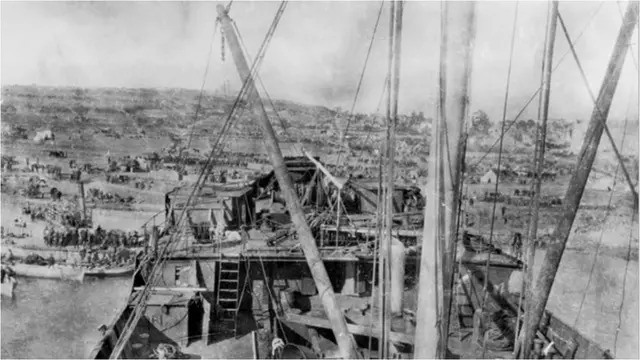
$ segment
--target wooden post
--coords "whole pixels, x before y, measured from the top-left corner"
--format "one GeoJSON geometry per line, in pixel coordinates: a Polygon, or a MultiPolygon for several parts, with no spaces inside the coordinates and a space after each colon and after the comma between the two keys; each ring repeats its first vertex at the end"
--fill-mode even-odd
{"type": "Polygon", "coordinates": [[[268,151],[274,170],[275,175],[277,179],[284,197],[302,248],[314,279],[327,315],[331,322],[333,331],[343,358],[360,358],[355,346],[355,342],[348,330],[344,316],[337,303],[332,285],[310,229],[307,223],[298,198],[294,190],[275,134],[266,111],[263,106],[253,80],[250,68],[245,58],[237,37],[234,26],[223,5],[217,5],[218,18],[224,31],[241,79],[248,87],[248,103],[254,105],[254,111],[259,114],[258,119],[263,131],[265,145],[268,151]]]}
{"type": "Polygon", "coordinates": [[[158,230],[157,226],[152,226],[151,233],[151,251],[155,259],[156,256],[157,258],[158,244],[158,230]]]}
{"type": "MultiPolygon", "coordinates": [[[[546,145],[546,138],[551,82],[551,77],[553,65],[553,56],[555,45],[557,24],[558,20],[558,1],[554,0],[549,9],[549,20],[546,37],[545,57],[543,60],[543,70],[542,91],[540,97],[540,110],[538,122],[541,120],[538,130],[538,142],[536,145],[537,154],[535,156],[536,161],[534,170],[537,175],[534,181],[535,185],[532,184],[532,190],[534,195],[533,212],[531,216],[529,225],[526,246],[527,262],[526,277],[525,302],[524,323],[527,324],[531,310],[531,300],[533,296],[533,270],[534,266],[538,223],[540,206],[542,175],[544,168],[544,157],[546,145]]],[[[530,346],[525,348],[521,353],[525,358],[529,356],[530,346]]],[[[525,325],[523,335],[526,340],[527,337],[527,326],[525,325]]]]}
{"type": "Polygon", "coordinates": [[[345,280],[343,284],[341,294],[346,295],[357,295],[356,289],[357,279],[357,261],[348,261],[344,263],[345,269],[344,271],[345,275],[345,280]]]}
{"type": "Polygon", "coordinates": [[[252,345],[253,355],[253,359],[260,359],[259,352],[259,344],[258,340],[257,331],[253,330],[255,331],[252,331],[252,345]]]}
{"type": "Polygon", "coordinates": [[[82,219],[83,225],[87,218],[86,211],[85,195],[84,188],[84,183],[78,179],[79,190],[80,194],[81,204],[82,215],[82,219]]]}
{"type": "Polygon", "coordinates": [[[337,208],[336,232],[336,239],[335,243],[336,249],[339,245],[340,237],[340,233],[341,215],[342,217],[341,211],[342,205],[341,207],[342,202],[341,195],[341,189],[337,189],[338,194],[337,196],[337,200],[336,204],[337,208]]]}
{"type": "Polygon", "coordinates": [[[451,286],[453,279],[453,267],[452,263],[457,223],[458,196],[461,168],[459,152],[464,145],[463,138],[463,125],[467,115],[468,92],[475,25],[475,4],[471,2],[446,2],[445,7],[440,59],[440,96],[438,120],[433,126],[427,188],[427,204],[425,208],[425,221],[421,255],[419,291],[416,334],[414,358],[435,358],[445,356],[448,335],[449,311],[451,300],[451,286]],[[436,278],[443,279],[438,288],[443,292],[443,299],[437,299],[436,278]],[[441,259],[444,271],[440,277],[436,265],[441,259]],[[439,311],[438,304],[443,304],[442,319],[438,318],[439,311]],[[445,252],[444,257],[436,258],[441,251],[445,252]],[[449,140],[445,141],[445,130],[449,140]],[[449,239],[448,245],[445,239],[449,239]]]}
{"type": "Polygon", "coordinates": [[[274,294],[274,290],[273,286],[274,282],[273,275],[273,268],[275,264],[271,262],[265,266],[267,271],[264,291],[263,294],[263,298],[266,298],[268,311],[270,331],[273,336],[277,336],[277,330],[274,319],[275,317],[273,303],[278,300],[272,298],[272,294],[274,294]]]}
{"type": "Polygon", "coordinates": [[[312,193],[315,188],[316,179],[317,179],[319,172],[319,170],[315,170],[314,174],[306,188],[304,196],[302,200],[302,204],[303,206],[311,199],[312,193]]]}
{"type": "Polygon", "coordinates": [[[610,61],[598,97],[585,137],[579,156],[579,160],[568,187],[564,202],[564,213],[559,222],[552,237],[553,241],[548,246],[542,267],[536,285],[532,302],[532,309],[527,326],[527,336],[523,350],[528,351],[533,343],[533,337],[544,312],[567,241],[592,167],[603,132],[605,124],[618,83],[629,45],[638,20],[638,1],[630,1],[628,5],[610,61]]]}
{"type": "Polygon", "coordinates": [[[391,281],[390,284],[390,310],[392,316],[402,316],[403,306],[404,287],[405,269],[405,248],[403,243],[396,238],[393,238],[391,243],[390,274],[391,281]]]}

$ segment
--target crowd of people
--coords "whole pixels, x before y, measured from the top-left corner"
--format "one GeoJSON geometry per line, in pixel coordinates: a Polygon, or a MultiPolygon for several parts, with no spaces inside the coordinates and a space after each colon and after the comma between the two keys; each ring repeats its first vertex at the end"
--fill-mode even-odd
{"type": "Polygon", "coordinates": [[[127,232],[120,230],[104,230],[99,225],[96,229],[76,228],[67,227],[60,231],[48,226],[43,232],[45,244],[50,247],[61,247],[72,246],[85,248],[98,246],[102,248],[117,247],[131,248],[144,246],[147,242],[150,236],[148,233],[140,233],[136,230],[127,232]]]}
{"type": "Polygon", "coordinates": [[[88,200],[90,201],[106,203],[114,203],[119,204],[130,205],[134,203],[135,199],[133,196],[129,196],[125,197],[120,195],[116,193],[107,192],[103,192],[102,190],[94,188],[90,188],[88,191],[88,200]]]}
{"type": "MultiPolygon", "coordinates": [[[[112,246],[105,250],[96,250],[83,248],[79,252],[79,262],[75,261],[75,265],[81,265],[89,268],[98,267],[108,267],[123,266],[131,263],[135,257],[135,253],[127,249],[120,247],[112,246]]],[[[57,263],[51,253],[47,258],[32,252],[23,259],[25,264],[45,266],[52,266],[57,263]]],[[[15,259],[9,249],[8,254],[3,254],[3,260],[10,264],[15,259]]]]}

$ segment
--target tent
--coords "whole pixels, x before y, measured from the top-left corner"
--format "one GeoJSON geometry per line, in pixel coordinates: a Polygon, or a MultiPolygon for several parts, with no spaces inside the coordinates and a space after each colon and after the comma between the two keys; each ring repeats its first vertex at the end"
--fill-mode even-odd
{"type": "Polygon", "coordinates": [[[36,136],[32,140],[37,143],[41,143],[48,140],[55,140],[55,136],[51,130],[46,130],[38,132],[37,132],[36,136]]]}

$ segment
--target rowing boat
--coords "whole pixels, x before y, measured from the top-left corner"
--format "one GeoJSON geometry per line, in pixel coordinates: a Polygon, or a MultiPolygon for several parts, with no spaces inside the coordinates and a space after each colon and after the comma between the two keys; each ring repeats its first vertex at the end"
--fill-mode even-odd
{"type": "MultiPolygon", "coordinates": [[[[32,254],[35,254],[45,258],[53,257],[55,261],[66,261],[67,263],[82,262],[81,249],[69,247],[51,248],[39,246],[19,245],[3,245],[1,251],[4,256],[11,254],[11,256],[18,258],[24,258],[32,254]]],[[[129,251],[132,255],[144,249],[142,248],[128,248],[127,251],[129,251]]],[[[109,250],[92,250],[93,252],[97,251],[101,253],[109,250]]]]}
{"type": "Polygon", "coordinates": [[[18,263],[11,265],[11,267],[17,276],[28,277],[68,280],[73,281],[83,281],[85,273],[85,269],[81,267],[68,266],[64,265],[51,265],[53,266],[18,263]]]}
{"type": "Polygon", "coordinates": [[[110,268],[97,268],[89,269],[85,270],[84,275],[88,277],[96,277],[100,278],[109,277],[121,277],[128,276],[132,275],[135,269],[135,265],[131,264],[126,266],[110,268]]]}

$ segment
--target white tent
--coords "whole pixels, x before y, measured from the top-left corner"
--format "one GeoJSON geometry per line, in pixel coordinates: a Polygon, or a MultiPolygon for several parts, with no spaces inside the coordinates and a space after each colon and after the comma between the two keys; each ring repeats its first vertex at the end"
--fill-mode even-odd
{"type": "Polygon", "coordinates": [[[614,181],[613,177],[607,176],[605,176],[598,179],[594,179],[590,184],[592,189],[598,190],[609,191],[613,190],[614,186],[614,181]]]}
{"type": "Polygon", "coordinates": [[[51,130],[46,130],[38,132],[37,132],[36,136],[32,140],[37,143],[41,143],[48,140],[55,140],[55,136],[51,130]]]}

